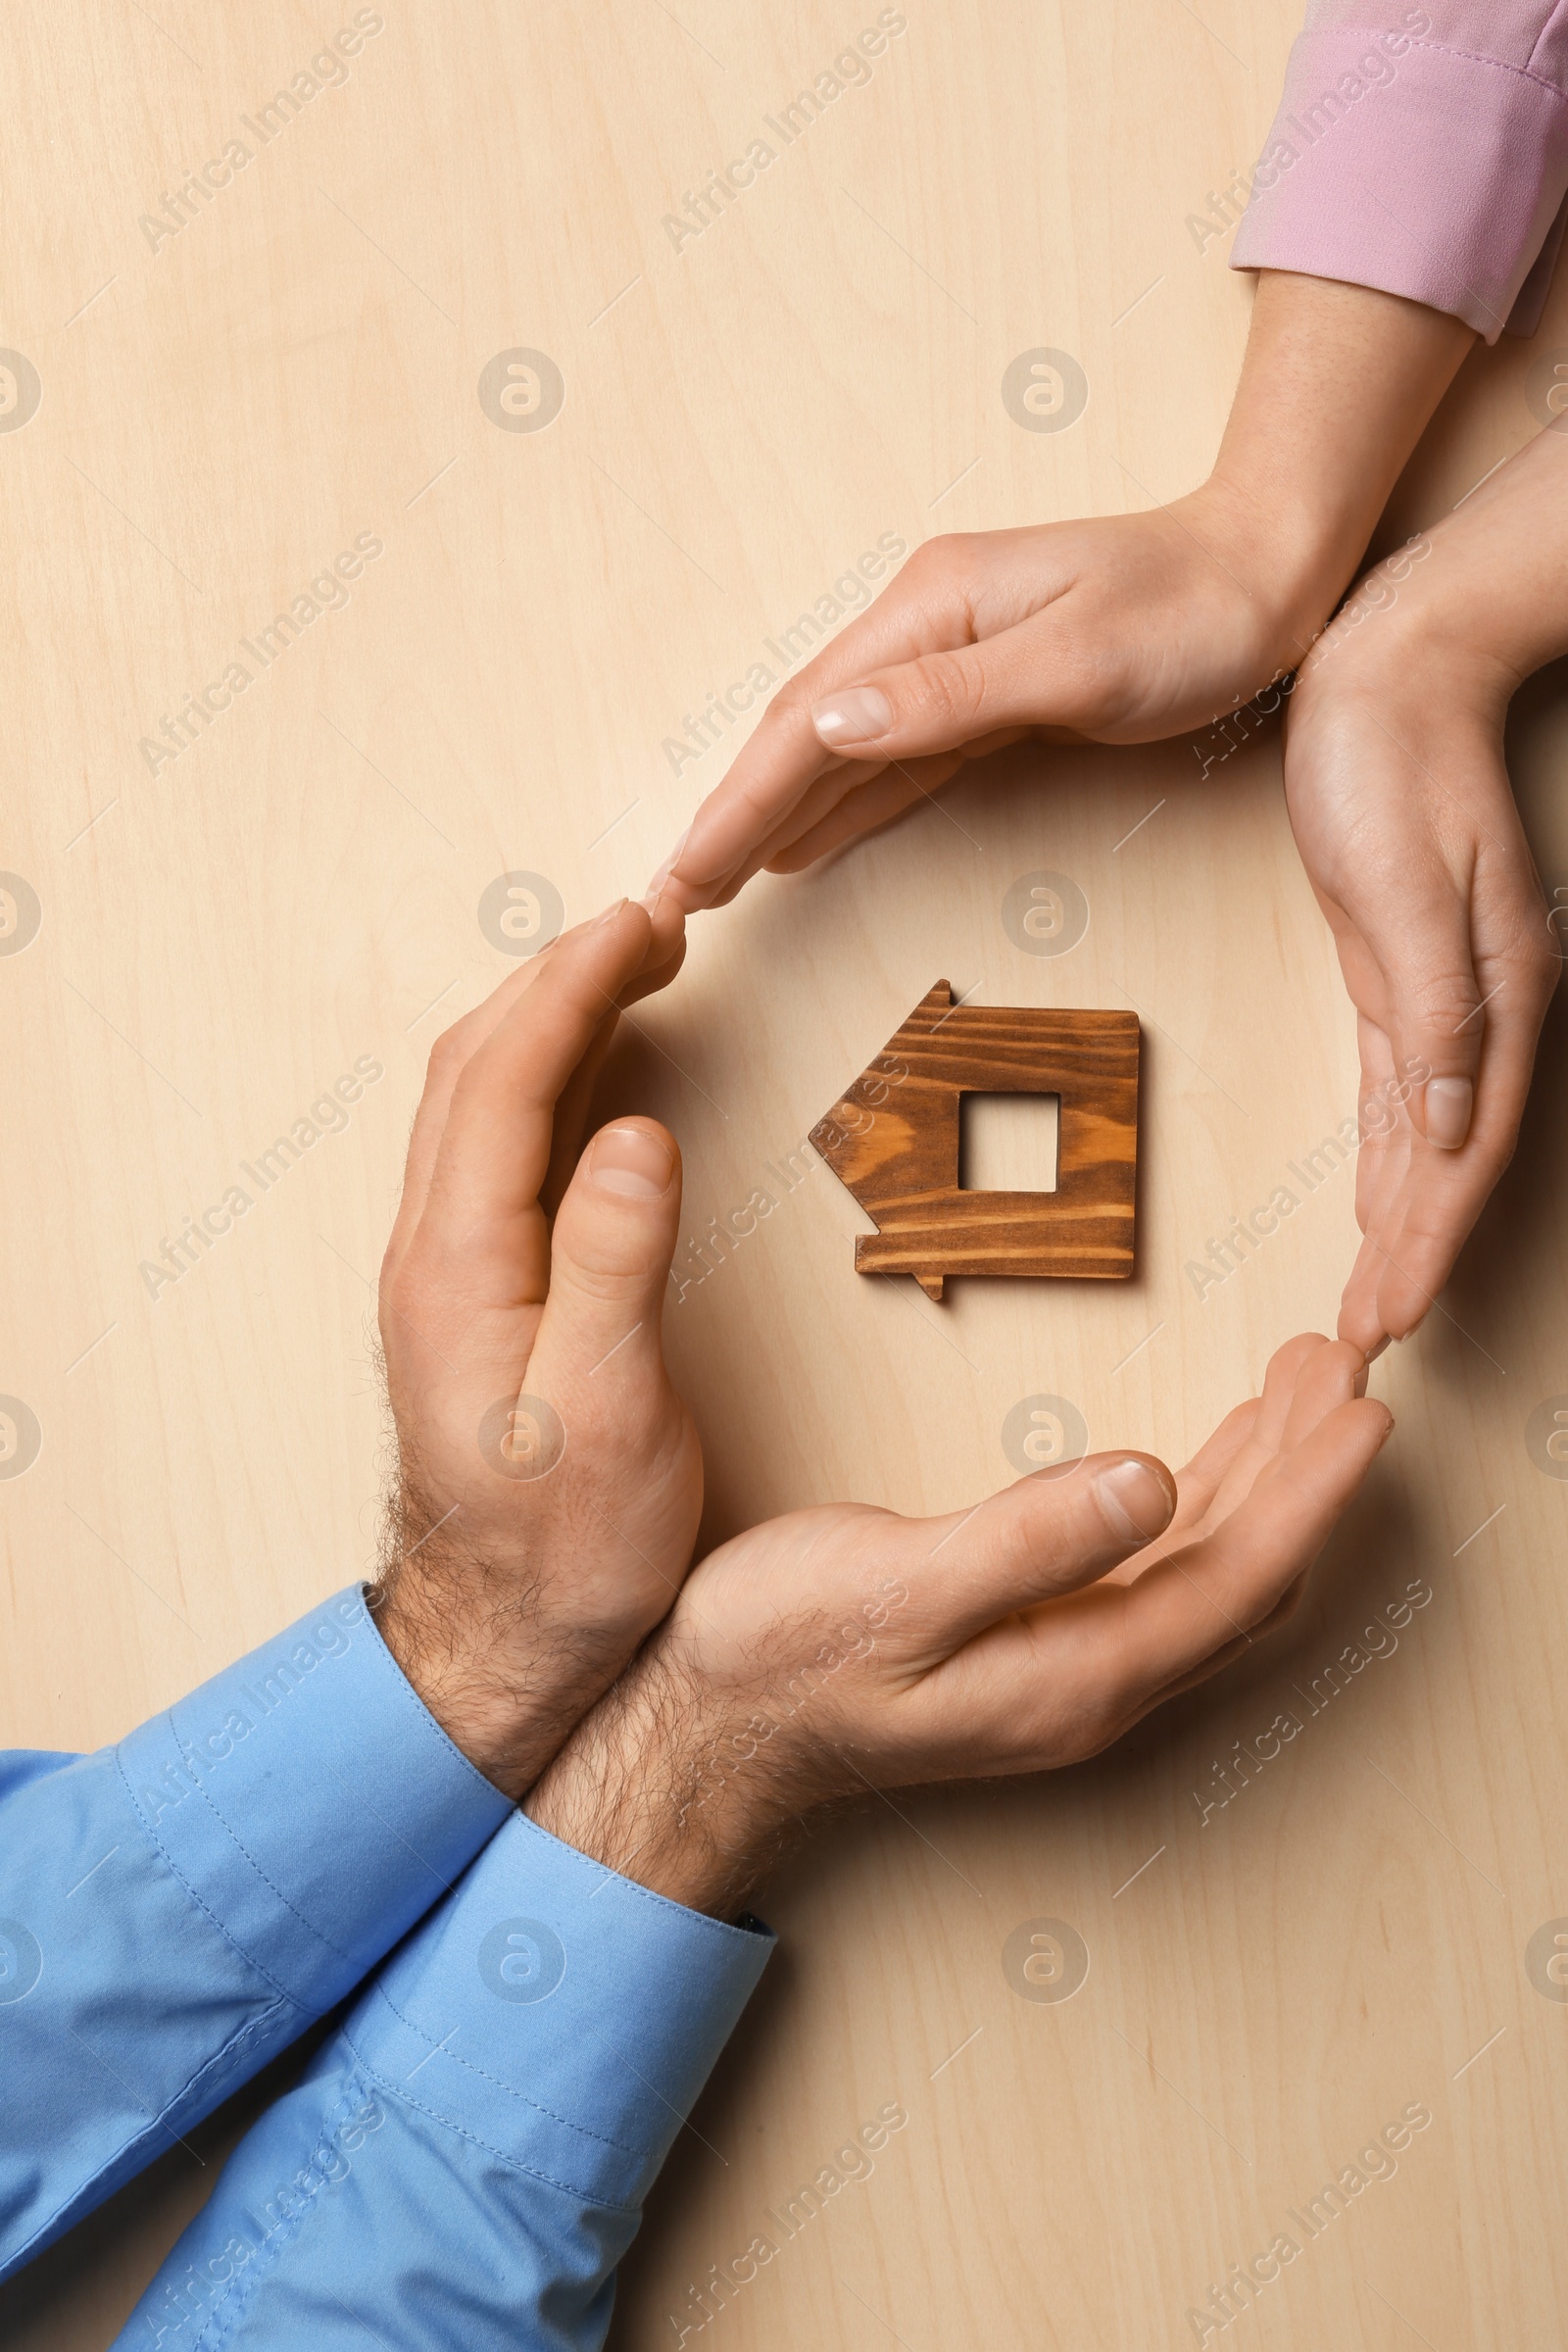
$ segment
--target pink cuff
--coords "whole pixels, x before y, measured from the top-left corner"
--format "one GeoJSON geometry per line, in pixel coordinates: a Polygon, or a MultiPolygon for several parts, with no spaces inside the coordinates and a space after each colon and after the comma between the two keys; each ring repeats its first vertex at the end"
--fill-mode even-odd
{"type": "Polygon", "coordinates": [[[1568,175],[1568,99],[1551,83],[1515,66],[1406,33],[1341,26],[1302,33],[1293,46],[1282,103],[1254,174],[1251,200],[1233,242],[1232,268],[1279,270],[1373,286],[1458,316],[1492,344],[1503,330],[1530,335],[1539,321],[1556,251],[1568,175]]]}

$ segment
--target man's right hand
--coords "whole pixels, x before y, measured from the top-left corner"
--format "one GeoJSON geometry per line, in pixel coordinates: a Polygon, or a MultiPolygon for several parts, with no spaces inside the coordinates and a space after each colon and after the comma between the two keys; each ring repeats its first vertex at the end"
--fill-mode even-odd
{"type": "Polygon", "coordinates": [[[688,1906],[730,1915],[756,1881],[784,1825],[819,1805],[866,1788],[1051,1769],[1094,1755],[1167,1696],[1217,1670],[1290,1610],[1311,1564],[1392,1429],[1388,1409],[1364,1396],[1365,1359],[1353,1347],[1305,1334],[1271,1359],[1262,1396],[1233,1411],[1178,1479],[1145,1454],[1093,1455],[1067,1473],[1036,1473],[968,1512],[921,1522],[852,1504],[800,1511],[733,1540],[701,1563],[665,1624],[558,1756],[525,1804],[535,1822],[595,1858],[688,1906]]]}
{"type": "Polygon", "coordinates": [[[617,1118],[578,1157],[590,1091],[623,1007],[674,977],[684,949],[683,920],[672,903],[649,912],[626,904],[562,937],[437,1041],[411,1141],[402,1201],[381,1273],[380,1330],[399,1450],[385,1569],[371,1599],[383,1638],[426,1706],[479,1770],[516,1798],[671,1602],[689,1563],[702,1502],[698,1435],[662,1365],[661,1312],[681,1211],[680,1158],[672,1138],[650,1118],[617,1118]]]}

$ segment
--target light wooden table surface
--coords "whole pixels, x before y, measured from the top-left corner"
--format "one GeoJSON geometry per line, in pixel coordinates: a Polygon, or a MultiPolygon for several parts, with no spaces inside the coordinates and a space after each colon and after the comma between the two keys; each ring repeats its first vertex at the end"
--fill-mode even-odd
{"type": "MultiPolygon", "coordinates": [[[[3,1740],[82,1749],[110,1740],[370,1562],[380,1460],[369,1291],[431,1036],[511,967],[476,913],[497,876],[544,875],[572,918],[641,885],[727,757],[668,745],[865,555],[949,530],[1147,506],[1199,480],[1216,445],[1245,337],[1250,286],[1187,225],[1258,147],[1294,27],[1295,0],[775,10],[638,0],[548,11],[389,0],[377,12],[66,3],[13,14],[5,34],[11,224],[1,343],[25,356],[0,418],[10,599],[1,863],[35,893],[42,927],[0,966],[7,1059],[0,1387],[37,1417],[38,1458],[4,1481],[3,1740]],[[1022,430],[1000,389],[1012,361],[1044,346],[1081,364],[1088,409],[1060,431],[1022,430]],[[239,1173],[356,1064],[382,1073],[265,1196],[239,1173]],[[718,220],[675,242],[662,218],[759,137],[777,151],[718,220]],[[139,1266],[238,1183],[255,1203],[155,1298],[139,1266]],[[266,668],[242,649],[346,552],[377,548],[266,668]],[[767,122],[879,22],[889,37],[788,144],[767,122]],[[175,760],[140,748],[237,659],[255,673],[175,760]],[[237,138],[175,235],[139,224],[237,138]],[[365,35],[337,83],[296,83],[342,22],[365,35]]],[[[1567,1489],[1526,1446],[1531,1413],[1568,1388],[1562,1018],[1554,1013],[1521,1152],[1431,1328],[1376,1370],[1401,1426],[1288,1635],[1093,1766],[1047,1781],[882,1803],[813,1838],[766,1897],[783,1947],[656,2193],[613,2324],[620,2352],[674,2343],[670,2318],[887,2101],[908,2121],[694,2340],[731,2346],[1143,2348],[1197,2341],[1187,2311],[1285,2231],[1302,2248],[1237,2327],[1262,2347],[1540,2348],[1559,2341],[1568,2122],[1568,2005],[1526,1948],[1568,1905],[1561,1708],[1567,1489]],[[1042,1917],[1069,1923],[1091,1965],[1069,2001],[1026,1999],[1007,1938],[1042,1917]],[[1315,2237],[1289,2218],[1409,2108],[1431,2119],[1315,2237]],[[1226,1806],[1217,1768],[1286,1709],[1303,1726],[1226,1806]]],[[[686,972],[614,1066],[614,1099],[667,1118],[686,1152],[690,1234],[741,1207],[938,976],[999,1004],[1136,1007],[1146,1035],[1139,1275],[1127,1285],[953,1284],[948,1305],[852,1272],[853,1204],[820,1166],[666,1323],[708,1447],[710,1533],[841,1494],[935,1511],[1004,1483],[1003,1420],[1027,1396],[1071,1398],[1093,1435],[1185,1456],[1295,1329],[1329,1326],[1353,1241],[1352,1172],[1339,1168],[1247,1268],[1200,1298],[1182,1268],[1355,1108],[1351,1019],[1287,828],[1273,739],[1200,771],[1193,747],[1013,754],[815,878],[760,885],[698,928],[686,972]],[[1008,887],[1039,868],[1073,878],[1091,920],[1069,955],[1022,955],[1002,921],[1008,887]]],[[[106,2343],[212,2177],[177,2152],[0,2301],[9,2341],[76,2352],[106,2343]]],[[[1534,430],[1526,376],[1568,328],[1560,296],[1538,339],[1473,361],[1401,488],[1392,528],[1436,516],[1534,430]]],[[[1548,891],[1568,881],[1568,685],[1548,675],[1520,700],[1514,768],[1548,891]]]]}

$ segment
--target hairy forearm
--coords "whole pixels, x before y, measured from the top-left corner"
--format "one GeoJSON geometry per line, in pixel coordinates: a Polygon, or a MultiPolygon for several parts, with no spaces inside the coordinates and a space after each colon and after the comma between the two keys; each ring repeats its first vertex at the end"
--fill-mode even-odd
{"type": "MultiPolygon", "coordinates": [[[[753,1640],[722,1645],[727,1661],[716,1674],[700,1662],[704,1643],[678,1610],[579,1726],[528,1794],[522,1808],[539,1826],[613,1870],[688,1907],[731,1919],[814,1815],[881,1786],[888,1755],[855,1737],[856,1710],[874,1705],[880,1631],[910,1598],[903,1578],[884,1577],[817,1621],[775,1618],[753,1640]]],[[[910,1781],[931,1775],[902,1754],[894,1778],[910,1781]]]]}
{"type": "Polygon", "coordinates": [[[688,1662],[677,1640],[657,1639],[579,1727],[525,1799],[522,1809],[539,1826],[611,1869],[689,1908],[732,1918],[781,1850],[800,1819],[834,1793],[813,1751],[788,1736],[798,1708],[784,1690],[718,1689],[688,1662]]]}
{"type": "Polygon", "coordinates": [[[1302,655],[1351,579],[1400,471],[1474,340],[1473,330],[1451,316],[1371,288],[1275,270],[1261,272],[1243,372],[1206,496],[1235,512],[1240,528],[1252,530],[1283,577],[1285,599],[1302,655]]]}
{"type": "Polygon", "coordinates": [[[515,1802],[533,1783],[576,1722],[594,1703],[617,1671],[633,1639],[561,1621],[541,1608],[536,1583],[438,1538],[414,1563],[388,1565],[368,1595],[377,1627],[397,1664],[431,1715],[479,1772],[515,1802]]]}
{"type": "Polygon", "coordinates": [[[379,1572],[368,1593],[379,1634],[409,1683],[454,1743],[491,1783],[516,1803],[634,1652],[648,1622],[631,1605],[598,1590],[582,1574],[568,1587],[546,1574],[546,1564],[560,1548],[559,1535],[507,1539],[462,1503],[446,1503],[424,1475],[416,1445],[401,1440],[399,1473],[385,1503],[379,1572]]]}

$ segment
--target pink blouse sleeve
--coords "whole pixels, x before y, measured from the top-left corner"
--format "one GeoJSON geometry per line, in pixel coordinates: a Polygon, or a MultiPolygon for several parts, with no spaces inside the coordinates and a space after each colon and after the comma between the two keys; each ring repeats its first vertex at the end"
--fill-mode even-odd
{"type": "Polygon", "coordinates": [[[1459,316],[1491,343],[1504,330],[1528,336],[1538,324],[1563,232],[1568,185],[1568,0],[1435,0],[1408,10],[1375,0],[1311,0],[1304,28],[1292,49],[1281,105],[1253,176],[1250,203],[1232,247],[1232,267],[1280,270],[1374,286],[1459,316]]]}

